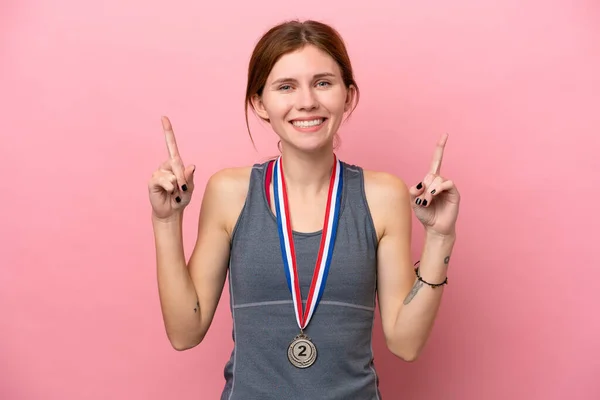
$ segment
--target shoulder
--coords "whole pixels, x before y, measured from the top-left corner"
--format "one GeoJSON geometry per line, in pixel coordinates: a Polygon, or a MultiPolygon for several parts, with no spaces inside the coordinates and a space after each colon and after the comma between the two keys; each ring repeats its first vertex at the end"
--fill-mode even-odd
{"type": "Polygon", "coordinates": [[[268,163],[273,160],[269,160],[267,161],[250,165],[233,167],[229,167],[218,170],[212,174],[209,178],[207,185],[216,191],[226,190],[228,194],[231,190],[247,192],[252,172],[257,170],[260,174],[267,167],[268,163]]]}
{"type": "Polygon", "coordinates": [[[411,218],[410,196],[407,184],[399,177],[393,174],[387,172],[367,170],[363,170],[364,177],[365,195],[375,226],[378,238],[381,239],[391,225],[401,224],[406,225],[406,220],[411,218]]]}
{"type": "Polygon", "coordinates": [[[215,193],[228,194],[232,192],[243,191],[247,190],[253,166],[244,166],[240,167],[232,167],[221,169],[213,173],[209,178],[207,184],[207,190],[210,190],[215,193]]]}
{"type": "Polygon", "coordinates": [[[245,166],[241,167],[235,167],[225,168],[217,171],[210,176],[207,182],[204,196],[218,200],[222,206],[228,207],[237,203],[245,201],[248,189],[253,166],[245,166]]]}
{"type": "Polygon", "coordinates": [[[407,199],[409,195],[408,187],[404,181],[399,177],[393,174],[387,172],[368,170],[363,170],[365,185],[365,190],[369,192],[373,197],[385,201],[403,199],[407,199]]]}
{"type": "Polygon", "coordinates": [[[355,177],[362,175],[362,179],[367,197],[374,202],[394,200],[395,199],[402,199],[409,195],[408,188],[404,181],[399,177],[393,174],[387,172],[371,170],[366,169],[361,166],[345,162],[346,171],[355,177]]]}
{"type": "Polygon", "coordinates": [[[210,210],[219,216],[227,231],[231,233],[236,222],[244,206],[248,192],[251,174],[253,169],[258,165],[253,166],[230,167],[221,169],[215,172],[208,178],[202,202],[206,204],[211,204],[210,210]]]}

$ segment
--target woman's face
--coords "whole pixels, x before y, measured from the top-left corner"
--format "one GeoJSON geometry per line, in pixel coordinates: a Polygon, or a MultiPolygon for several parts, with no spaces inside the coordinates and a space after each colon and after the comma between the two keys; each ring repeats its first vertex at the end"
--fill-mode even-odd
{"type": "Polygon", "coordinates": [[[269,75],[265,84],[262,97],[253,99],[253,106],[259,116],[269,120],[272,127],[280,138],[284,146],[288,145],[304,151],[310,151],[332,145],[334,137],[343,119],[344,114],[350,109],[355,91],[353,87],[348,89],[344,84],[339,66],[331,56],[310,44],[297,51],[282,56],[274,66],[269,75]]]}

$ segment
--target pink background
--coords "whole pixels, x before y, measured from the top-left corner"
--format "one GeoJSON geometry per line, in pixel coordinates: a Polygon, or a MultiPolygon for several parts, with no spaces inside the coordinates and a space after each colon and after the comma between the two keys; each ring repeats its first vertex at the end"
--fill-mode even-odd
{"type": "MultiPolygon", "coordinates": [[[[443,173],[456,181],[463,196],[458,239],[440,316],[422,357],[411,365],[394,358],[384,347],[379,321],[375,330],[375,352],[384,399],[529,400],[600,399],[600,314],[597,309],[600,280],[598,188],[600,137],[600,3],[593,1],[370,1],[353,7],[350,1],[282,1],[206,2],[109,1],[105,2],[3,0],[0,13],[1,214],[0,323],[0,399],[217,399],[223,386],[223,365],[231,351],[231,323],[226,292],[205,342],[189,352],[175,352],[169,345],[162,325],[156,284],[153,243],[146,186],[151,173],[167,155],[159,119],[164,113],[172,119],[185,162],[197,164],[196,181],[201,188],[209,175],[221,167],[253,163],[276,153],[274,133],[254,122],[255,152],[245,130],[242,106],[248,56],[259,35],[272,24],[291,17],[320,19],[337,27],[346,38],[363,96],[352,120],[342,128],[341,158],[368,168],[395,172],[412,185],[425,174],[436,140],[442,131],[450,133],[443,173]]],[[[191,251],[202,190],[198,191],[185,217],[186,251],[191,251]]],[[[414,258],[420,253],[422,230],[415,224],[414,258]]]]}

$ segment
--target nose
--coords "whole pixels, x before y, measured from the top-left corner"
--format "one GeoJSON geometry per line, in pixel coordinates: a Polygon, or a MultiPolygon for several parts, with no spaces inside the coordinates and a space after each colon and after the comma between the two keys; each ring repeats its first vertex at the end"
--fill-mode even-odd
{"type": "Polygon", "coordinates": [[[296,108],[304,111],[309,110],[313,110],[317,108],[319,103],[316,95],[311,88],[305,88],[297,91],[296,108]]]}

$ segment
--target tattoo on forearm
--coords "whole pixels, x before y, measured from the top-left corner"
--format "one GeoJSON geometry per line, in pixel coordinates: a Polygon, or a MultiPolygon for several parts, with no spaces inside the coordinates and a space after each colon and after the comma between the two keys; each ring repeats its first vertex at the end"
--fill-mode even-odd
{"type": "Polygon", "coordinates": [[[419,281],[421,280],[416,280],[411,290],[407,296],[404,301],[404,305],[405,305],[409,304],[416,295],[419,290],[423,287],[423,282],[419,281]]]}
{"type": "Polygon", "coordinates": [[[196,306],[194,309],[195,314],[199,309],[199,301],[197,301],[196,306]]]}
{"type": "Polygon", "coordinates": [[[448,257],[445,257],[444,262],[444,264],[448,264],[450,259],[450,256],[446,256],[448,257]]]}

